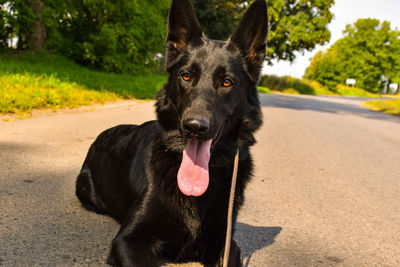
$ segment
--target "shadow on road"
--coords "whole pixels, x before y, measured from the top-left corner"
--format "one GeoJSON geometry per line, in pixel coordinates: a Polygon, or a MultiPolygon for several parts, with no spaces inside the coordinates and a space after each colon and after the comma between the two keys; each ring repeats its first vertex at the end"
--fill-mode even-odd
{"type": "Polygon", "coordinates": [[[244,223],[237,222],[236,227],[235,239],[238,243],[242,253],[243,258],[247,258],[244,266],[248,267],[252,254],[256,251],[260,249],[270,245],[274,243],[277,235],[281,232],[282,228],[280,227],[274,227],[254,226],[244,223]]]}
{"type": "Polygon", "coordinates": [[[275,107],[299,110],[311,110],[321,112],[344,114],[348,114],[360,116],[373,119],[383,120],[396,122],[400,122],[399,118],[382,113],[372,111],[365,108],[360,105],[362,102],[376,99],[367,98],[324,96],[295,96],[275,94],[261,94],[260,99],[261,105],[265,107],[275,107]]]}

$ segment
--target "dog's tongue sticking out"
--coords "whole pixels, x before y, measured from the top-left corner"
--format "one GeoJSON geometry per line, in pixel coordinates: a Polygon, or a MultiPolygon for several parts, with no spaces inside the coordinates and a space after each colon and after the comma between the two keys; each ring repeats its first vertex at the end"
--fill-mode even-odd
{"type": "Polygon", "coordinates": [[[181,164],[177,175],[178,185],[182,193],[189,196],[199,196],[203,194],[207,189],[209,182],[209,174],[208,167],[210,156],[210,150],[212,139],[205,141],[198,140],[197,138],[191,138],[188,142],[186,147],[183,152],[183,156],[181,164]]]}

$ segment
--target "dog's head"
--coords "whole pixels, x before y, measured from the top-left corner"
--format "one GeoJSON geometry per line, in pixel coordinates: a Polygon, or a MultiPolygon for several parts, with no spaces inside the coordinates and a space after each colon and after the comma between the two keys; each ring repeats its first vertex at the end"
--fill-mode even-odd
{"type": "Polygon", "coordinates": [[[265,0],[257,0],[248,8],[236,29],[228,41],[220,41],[207,39],[201,29],[192,4],[189,0],[173,0],[169,14],[168,33],[166,47],[166,67],[169,74],[169,80],[157,95],[157,111],[158,121],[165,133],[165,137],[170,139],[167,145],[169,150],[183,153],[182,165],[186,164],[185,157],[187,156],[199,166],[208,169],[208,160],[213,149],[217,147],[220,140],[234,141],[233,147],[240,145],[250,145],[254,143],[253,132],[259,128],[262,121],[256,85],[259,79],[260,72],[266,53],[266,39],[268,28],[267,6],[265,0]]]}

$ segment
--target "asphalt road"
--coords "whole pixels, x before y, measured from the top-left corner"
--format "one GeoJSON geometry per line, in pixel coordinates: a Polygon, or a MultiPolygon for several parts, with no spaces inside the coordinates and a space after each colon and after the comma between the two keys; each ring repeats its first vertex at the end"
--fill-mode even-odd
{"type": "MultiPolygon", "coordinates": [[[[360,106],[362,99],[332,97],[294,96],[270,94],[261,96],[264,116],[264,125],[257,135],[258,143],[253,149],[256,166],[256,175],[246,191],[246,202],[240,214],[235,238],[243,250],[245,266],[400,266],[400,119],[369,111],[360,106]]],[[[122,123],[140,123],[154,118],[153,102],[129,102],[89,112],[46,115],[27,120],[0,123],[0,266],[100,266],[105,264],[111,240],[118,231],[118,226],[112,219],[84,210],[74,195],[74,182],[89,146],[96,136],[104,129],[122,123]]]]}

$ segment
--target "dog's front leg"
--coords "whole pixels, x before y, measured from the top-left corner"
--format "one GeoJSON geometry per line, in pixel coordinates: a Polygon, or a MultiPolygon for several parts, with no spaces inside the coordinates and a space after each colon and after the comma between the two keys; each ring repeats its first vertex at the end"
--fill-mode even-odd
{"type": "MultiPolygon", "coordinates": [[[[228,267],[241,267],[243,266],[240,249],[236,242],[232,239],[231,240],[230,250],[229,254],[228,263],[228,267]]],[[[219,254],[219,259],[217,263],[213,264],[205,264],[206,267],[221,267],[223,266],[224,254],[224,249],[222,249],[219,254]]]]}
{"type": "MultiPolygon", "coordinates": [[[[241,252],[239,247],[236,242],[232,239],[231,240],[230,251],[228,261],[228,267],[241,267],[243,266],[242,261],[241,252]]],[[[223,259],[223,253],[221,259],[222,261],[223,259]]]]}
{"type": "Polygon", "coordinates": [[[136,236],[132,233],[128,233],[125,231],[121,231],[114,239],[112,243],[111,253],[109,258],[108,263],[115,266],[130,267],[154,267],[159,265],[156,255],[154,253],[154,248],[155,244],[153,244],[148,237],[144,239],[139,236],[136,236]]]}

